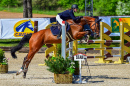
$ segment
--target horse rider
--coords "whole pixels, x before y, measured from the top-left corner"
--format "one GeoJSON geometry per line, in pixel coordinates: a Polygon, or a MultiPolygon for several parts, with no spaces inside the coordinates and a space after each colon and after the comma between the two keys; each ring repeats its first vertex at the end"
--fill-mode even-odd
{"type": "MultiPolygon", "coordinates": [[[[83,18],[83,16],[77,17],[75,17],[74,12],[77,12],[78,8],[78,5],[76,4],[74,4],[70,7],[72,8],[63,12],[57,14],[59,15],[56,16],[56,20],[62,25],[62,21],[65,21],[69,19],[73,19],[73,21],[76,21],[82,18],[83,18]]],[[[60,39],[61,33],[61,31],[59,35],[58,33],[57,39],[60,39]]]]}

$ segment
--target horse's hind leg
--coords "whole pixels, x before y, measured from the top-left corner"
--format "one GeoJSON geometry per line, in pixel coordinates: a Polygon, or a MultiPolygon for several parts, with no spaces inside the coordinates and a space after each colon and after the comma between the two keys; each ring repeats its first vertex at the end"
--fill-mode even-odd
{"type": "Polygon", "coordinates": [[[43,46],[39,44],[41,46],[36,46],[38,47],[34,46],[36,45],[30,46],[30,49],[26,59],[24,63],[25,65],[23,73],[24,72],[23,78],[26,78],[26,72],[27,74],[29,64],[37,51],[43,46]]]}
{"type": "Polygon", "coordinates": [[[21,68],[16,74],[17,75],[18,75],[23,72],[23,71],[25,67],[25,62],[27,58],[27,55],[24,59],[23,64],[21,68]]]}
{"type": "Polygon", "coordinates": [[[40,39],[36,41],[34,38],[32,39],[30,39],[29,44],[29,51],[28,55],[24,58],[23,64],[20,70],[23,72],[24,72],[23,78],[27,77],[26,76],[26,72],[27,74],[29,64],[37,51],[41,48],[44,43],[43,44],[43,40],[40,39]]]}

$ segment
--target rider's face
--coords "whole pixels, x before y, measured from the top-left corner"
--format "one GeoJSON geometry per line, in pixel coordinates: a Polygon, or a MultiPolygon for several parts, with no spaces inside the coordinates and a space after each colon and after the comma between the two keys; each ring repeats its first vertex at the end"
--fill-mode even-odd
{"type": "Polygon", "coordinates": [[[76,8],[73,9],[75,13],[76,11],[77,13],[77,9],[76,8]]]}

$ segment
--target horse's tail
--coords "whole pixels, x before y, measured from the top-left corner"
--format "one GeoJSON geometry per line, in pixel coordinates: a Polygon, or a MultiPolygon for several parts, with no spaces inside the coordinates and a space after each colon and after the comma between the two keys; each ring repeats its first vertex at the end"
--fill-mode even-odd
{"type": "Polygon", "coordinates": [[[29,42],[30,37],[31,39],[32,34],[28,34],[24,36],[19,43],[19,44],[11,49],[11,54],[13,58],[17,58],[16,54],[14,53],[17,51],[21,49],[25,43],[29,42]]]}

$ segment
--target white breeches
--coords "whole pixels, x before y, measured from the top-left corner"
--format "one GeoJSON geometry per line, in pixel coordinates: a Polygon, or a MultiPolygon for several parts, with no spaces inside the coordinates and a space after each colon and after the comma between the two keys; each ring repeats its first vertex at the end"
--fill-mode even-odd
{"type": "Polygon", "coordinates": [[[58,14],[56,17],[56,19],[62,26],[62,21],[63,21],[58,14]]]}

